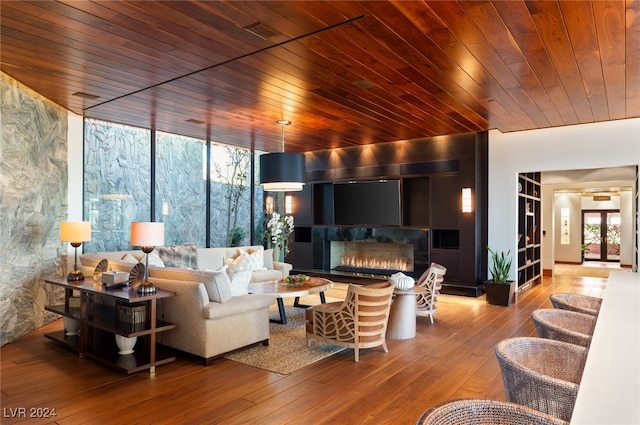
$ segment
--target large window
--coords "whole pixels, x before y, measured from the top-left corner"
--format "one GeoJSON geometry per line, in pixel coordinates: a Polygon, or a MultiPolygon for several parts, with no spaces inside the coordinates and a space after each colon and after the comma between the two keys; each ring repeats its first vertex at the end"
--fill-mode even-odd
{"type": "Polygon", "coordinates": [[[202,173],[203,165],[206,157],[203,148],[205,141],[175,135],[167,133],[156,132],[156,172],[155,221],[163,221],[165,225],[165,245],[171,245],[192,243],[204,248],[206,241],[206,181],[202,173]]]}
{"type": "Polygon", "coordinates": [[[160,132],[155,133],[155,159],[151,159],[153,131],[88,119],[85,122],[85,144],[84,205],[85,219],[92,222],[92,240],[84,245],[85,252],[130,250],[130,222],[135,221],[163,221],[165,225],[165,245],[193,243],[200,247],[215,247],[261,243],[264,208],[263,192],[261,188],[251,184],[257,181],[257,170],[252,169],[252,151],[216,143],[160,132]],[[211,161],[207,167],[207,149],[209,149],[211,161]],[[252,241],[251,226],[256,237],[252,241]],[[155,165],[155,174],[152,173],[152,161],[155,165]],[[152,211],[151,202],[153,198],[155,204],[152,211]]]}
{"type": "Polygon", "coordinates": [[[111,251],[129,249],[129,240],[130,222],[135,221],[150,221],[150,182],[150,131],[142,129],[87,119],[85,123],[84,172],[84,197],[85,219],[92,222],[92,240],[84,245],[84,251],[111,251]]]}

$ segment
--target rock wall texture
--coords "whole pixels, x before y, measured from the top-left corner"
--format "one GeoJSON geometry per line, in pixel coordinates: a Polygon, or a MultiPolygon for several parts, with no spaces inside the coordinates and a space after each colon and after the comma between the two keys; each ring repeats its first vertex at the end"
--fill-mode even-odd
{"type": "Polygon", "coordinates": [[[0,274],[0,344],[4,345],[57,318],[55,314],[44,311],[44,305],[62,300],[62,291],[44,283],[44,278],[51,275],[66,275],[66,246],[59,241],[59,223],[68,217],[67,192],[68,171],[67,166],[67,136],[68,114],[66,110],[40,96],[5,74],[0,73],[0,114],[2,122],[0,133],[0,274]]]}

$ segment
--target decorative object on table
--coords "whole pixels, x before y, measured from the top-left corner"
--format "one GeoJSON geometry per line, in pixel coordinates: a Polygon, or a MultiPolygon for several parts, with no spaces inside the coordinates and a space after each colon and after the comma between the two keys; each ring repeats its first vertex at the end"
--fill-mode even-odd
{"type": "Polygon", "coordinates": [[[144,283],[146,274],[145,273],[145,265],[141,263],[136,263],[132,268],[129,274],[129,288],[135,289],[144,283]]]}
{"type": "Polygon", "coordinates": [[[407,290],[413,288],[415,284],[415,280],[411,277],[406,275],[401,272],[398,272],[391,275],[389,279],[389,283],[399,290],[407,290]]]}
{"type": "Polygon", "coordinates": [[[137,337],[127,337],[117,334],[115,334],[116,343],[119,349],[119,353],[117,354],[124,355],[131,354],[134,352],[134,348],[137,341],[137,337]]]}
{"type": "Polygon", "coordinates": [[[281,280],[282,283],[288,286],[299,286],[303,284],[310,279],[307,275],[301,274],[297,275],[291,275],[281,280]]]}
{"type": "Polygon", "coordinates": [[[69,281],[80,281],[84,280],[84,276],[82,272],[78,270],[78,261],[77,250],[83,242],[90,241],[91,239],[91,223],[87,221],[78,222],[64,221],[60,223],[60,242],[69,242],[72,247],[74,247],[75,253],[74,270],[68,274],[67,279],[69,281]]]}
{"type": "Polygon", "coordinates": [[[140,246],[145,255],[144,281],[140,285],[136,285],[135,289],[141,294],[149,294],[157,292],[154,284],[148,281],[148,263],[149,253],[153,252],[154,246],[164,245],[164,223],[160,222],[131,222],[130,243],[133,246],[140,246]]]}
{"type": "Polygon", "coordinates": [[[93,276],[93,280],[96,282],[101,282],[102,280],[102,276],[104,272],[108,271],[108,260],[106,259],[102,259],[96,266],[94,270],[93,276]]]}
{"type": "Polygon", "coordinates": [[[305,158],[303,153],[295,152],[285,152],[284,137],[284,129],[286,125],[290,125],[292,121],[284,120],[279,120],[275,123],[282,126],[282,152],[269,153],[260,155],[260,182],[265,192],[282,192],[301,191],[305,183],[305,158]]]}
{"type": "Polygon", "coordinates": [[[274,256],[274,261],[281,261],[284,259],[280,257],[281,250],[285,255],[290,252],[290,250],[288,241],[295,227],[294,223],[294,219],[292,215],[281,215],[277,212],[273,212],[270,219],[267,222],[265,232],[265,237],[268,243],[273,248],[274,256]]]}
{"type": "Polygon", "coordinates": [[[73,336],[78,335],[80,327],[80,321],[77,320],[66,316],[63,316],[63,320],[65,331],[65,335],[69,336],[73,336]]]}
{"type": "Polygon", "coordinates": [[[515,294],[515,281],[508,281],[512,261],[509,250],[505,255],[504,251],[499,253],[487,247],[492,259],[492,265],[490,269],[492,280],[485,282],[486,299],[489,304],[504,306],[509,306],[514,302],[515,294]]]}
{"type": "Polygon", "coordinates": [[[128,304],[118,304],[116,308],[117,310],[117,320],[128,323],[133,324],[145,323],[146,319],[146,308],[145,303],[132,303],[128,304]]]}
{"type": "Polygon", "coordinates": [[[102,274],[102,284],[105,289],[116,289],[124,287],[128,283],[130,274],[126,272],[122,271],[115,270],[113,271],[107,271],[102,274]]]}

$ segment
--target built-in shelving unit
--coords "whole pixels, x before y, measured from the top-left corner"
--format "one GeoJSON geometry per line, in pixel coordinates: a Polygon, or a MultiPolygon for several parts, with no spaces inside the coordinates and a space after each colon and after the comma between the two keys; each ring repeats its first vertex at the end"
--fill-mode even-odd
{"type": "Polygon", "coordinates": [[[520,290],[540,282],[541,276],[541,196],[540,173],[535,173],[523,173],[518,175],[518,202],[519,206],[518,221],[518,232],[517,275],[518,289],[520,290]]]}
{"type": "Polygon", "coordinates": [[[127,373],[133,373],[148,369],[151,373],[155,372],[155,367],[175,360],[175,355],[156,349],[156,337],[158,333],[177,328],[174,324],[158,319],[156,315],[156,300],[174,296],[173,292],[158,290],[154,294],[142,295],[128,288],[107,290],[92,281],[67,282],[65,278],[50,278],[45,280],[47,283],[63,287],[65,291],[64,304],[44,306],[47,310],[80,322],[80,330],[78,335],[67,335],[64,330],[45,334],[46,337],[101,363],[127,373]],[[118,319],[118,307],[144,305],[145,320],[138,323],[130,323],[118,319]],[[127,355],[120,355],[115,340],[115,335],[137,339],[134,352],[127,355]],[[79,293],[80,307],[73,306],[69,303],[75,293],[79,293]]]}

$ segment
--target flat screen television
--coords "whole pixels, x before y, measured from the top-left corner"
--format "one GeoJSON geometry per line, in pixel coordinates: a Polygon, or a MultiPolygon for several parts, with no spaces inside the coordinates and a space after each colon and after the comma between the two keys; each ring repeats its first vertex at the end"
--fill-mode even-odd
{"type": "Polygon", "coordinates": [[[334,224],[339,225],[397,226],[401,225],[401,207],[400,180],[381,180],[379,181],[365,181],[346,183],[334,183],[333,187],[334,199],[334,224]]]}

